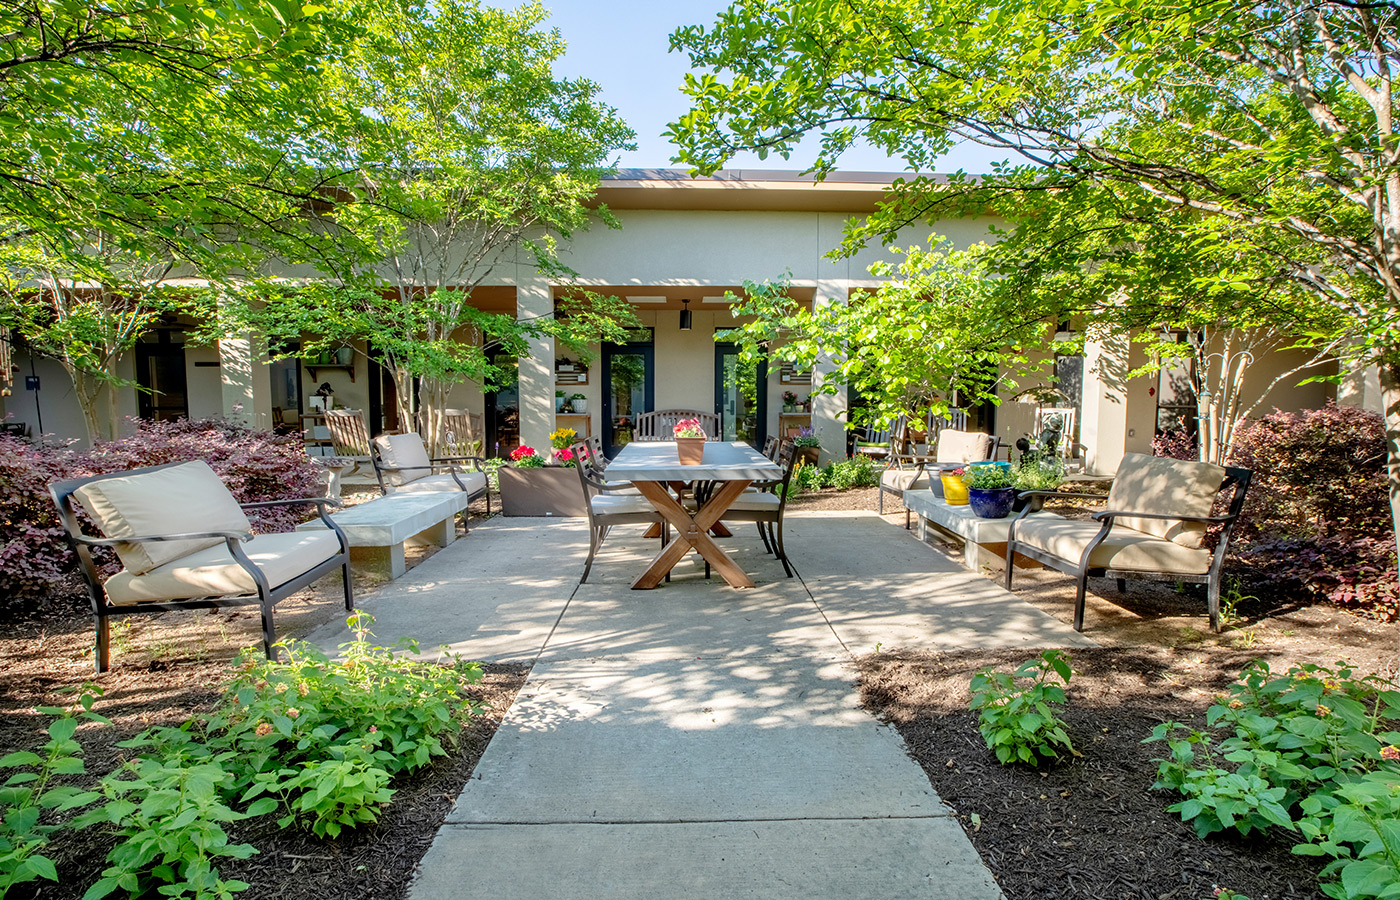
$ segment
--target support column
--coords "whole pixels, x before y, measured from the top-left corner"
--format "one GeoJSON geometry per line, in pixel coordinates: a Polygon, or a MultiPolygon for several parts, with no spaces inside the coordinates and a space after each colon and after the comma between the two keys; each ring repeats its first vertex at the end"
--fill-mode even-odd
{"type": "Polygon", "coordinates": [[[228,421],[249,427],[268,429],[272,427],[271,414],[271,381],[263,339],[255,336],[224,337],[218,341],[221,377],[222,415],[228,421]]]}
{"type": "MultiPolygon", "coordinates": [[[[529,355],[519,360],[518,377],[518,396],[520,407],[520,426],[521,442],[546,455],[551,451],[549,435],[555,428],[554,382],[555,378],[555,350],[553,338],[529,338],[529,355]]],[[[521,265],[518,270],[517,287],[517,318],[522,321],[552,315],[554,307],[552,291],[546,278],[535,269],[521,265]]]]}
{"type": "Polygon", "coordinates": [[[1129,380],[1128,373],[1148,362],[1143,351],[1133,345],[1130,334],[1119,332],[1091,334],[1085,345],[1080,442],[1086,446],[1085,471],[1091,474],[1110,475],[1116,472],[1124,454],[1128,452],[1151,453],[1156,424],[1155,375],[1129,380]]]}
{"type": "MultiPolygon", "coordinates": [[[[844,304],[848,302],[852,283],[850,279],[850,263],[848,259],[833,260],[824,255],[839,245],[844,234],[845,216],[841,214],[822,213],[818,225],[818,253],[814,302],[815,307],[831,303],[844,304]]],[[[812,400],[812,428],[820,435],[822,447],[821,464],[846,458],[848,406],[846,391],[842,388],[834,395],[817,395],[812,400]]],[[[836,360],[821,359],[815,364],[812,374],[813,391],[823,385],[836,367],[836,360]]]]}

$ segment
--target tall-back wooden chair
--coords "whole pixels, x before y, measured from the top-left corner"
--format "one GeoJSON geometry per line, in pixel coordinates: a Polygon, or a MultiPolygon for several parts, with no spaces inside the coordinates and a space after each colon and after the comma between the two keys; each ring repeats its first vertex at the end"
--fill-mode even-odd
{"type": "Polygon", "coordinates": [[[718,415],[695,410],[679,409],[667,409],[637,414],[635,421],[634,441],[674,441],[674,427],[680,421],[686,419],[697,419],[709,440],[718,440],[720,429],[718,415]]]}
{"type": "Polygon", "coordinates": [[[366,419],[362,410],[326,410],[323,415],[323,420],[329,432],[334,455],[351,459],[361,464],[371,462],[370,436],[366,419]]]}

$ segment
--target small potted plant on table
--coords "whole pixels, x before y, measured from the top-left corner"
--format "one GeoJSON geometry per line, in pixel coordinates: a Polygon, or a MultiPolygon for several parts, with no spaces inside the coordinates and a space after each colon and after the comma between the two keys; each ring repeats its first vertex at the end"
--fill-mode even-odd
{"type": "Polygon", "coordinates": [[[697,418],[678,420],[673,429],[679,460],[682,465],[699,465],[702,461],[706,435],[697,418]]]}
{"type": "Polygon", "coordinates": [[[941,496],[949,506],[968,505],[969,501],[967,482],[965,481],[966,467],[958,467],[939,471],[938,478],[941,488],[941,496]]]}
{"type": "Polygon", "coordinates": [[[965,478],[968,488],[968,498],[973,511],[980,518],[1004,518],[1009,514],[1014,503],[1015,492],[1009,467],[996,464],[970,466],[965,478]]]}

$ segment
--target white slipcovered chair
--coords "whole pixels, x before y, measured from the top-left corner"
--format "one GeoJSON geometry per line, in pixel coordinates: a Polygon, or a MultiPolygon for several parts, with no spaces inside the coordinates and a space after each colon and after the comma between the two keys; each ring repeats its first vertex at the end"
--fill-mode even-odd
{"type": "Polygon", "coordinates": [[[346,610],[354,605],[347,539],[325,510],[340,503],[328,498],[307,498],[240,504],[204,460],[196,460],[51,483],[48,487],[86,579],[96,623],[96,670],[105,672],[110,662],[109,617],[116,615],[257,604],[261,606],[264,652],[273,659],[274,630],[273,609],[276,603],[339,568],[343,575],[346,610]],[[328,530],[253,535],[244,509],[314,503],[328,530]],[[113,549],[124,568],[104,581],[92,557],[94,546],[113,549]],[[84,534],[74,502],[87,512],[101,537],[84,534]]]}
{"type": "MultiPolygon", "coordinates": [[[[1027,518],[1031,504],[1012,523],[1007,543],[1005,585],[1010,591],[1016,553],[1078,578],[1073,627],[1082,631],[1087,580],[1089,576],[1116,578],[1121,591],[1129,577],[1207,584],[1210,625],[1218,632],[1220,582],[1229,538],[1253,473],[1246,469],[1130,453],[1121,462],[1103,511],[1095,513],[1089,522],[1046,517],[1027,518]],[[1222,525],[1214,551],[1202,545],[1209,525],[1222,525]],[[1211,516],[1219,497],[1229,496],[1224,515],[1211,516]]],[[[1100,495],[1051,492],[1057,498],[1106,499],[1100,495]]]]}
{"type": "Polygon", "coordinates": [[[415,433],[378,435],[371,442],[371,455],[382,494],[462,491],[468,494],[469,501],[484,497],[490,515],[490,502],[487,479],[481,458],[473,456],[462,456],[430,458],[421,436],[415,433]],[[456,464],[472,463],[476,470],[466,470],[456,464]]]}

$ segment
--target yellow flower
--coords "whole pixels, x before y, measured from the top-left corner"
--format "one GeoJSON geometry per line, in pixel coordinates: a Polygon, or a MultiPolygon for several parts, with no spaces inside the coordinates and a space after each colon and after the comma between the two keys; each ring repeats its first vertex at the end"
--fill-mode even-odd
{"type": "Polygon", "coordinates": [[[298,709],[294,708],[288,708],[286,712],[287,716],[292,719],[296,719],[300,714],[298,709]]]}
{"type": "Polygon", "coordinates": [[[309,687],[304,683],[300,683],[297,687],[297,691],[300,696],[304,697],[308,696],[309,692],[309,687]]]}
{"type": "Polygon", "coordinates": [[[1316,714],[1320,717],[1325,717],[1331,714],[1330,708],[1322,704],[1318,704],[1316,708],[1316,714]]]}
{"type": "Polygon", "coordinates": [[[1229,707],[1232,709],[1241,709],[1244,705],[1242,701],[1238,699],[1232,699],[1229,703],[1229,707]]]}
{"type": "Polygon", "coordinates": [[[271,733],[273,729],[271,723],[263,722],[258,725],[255,730],[255,734],[260,737],[271,733]]]}

